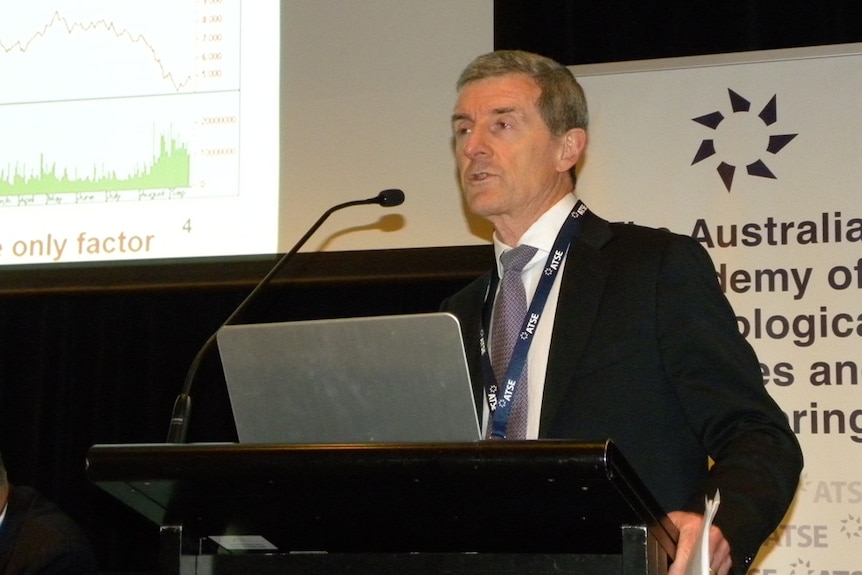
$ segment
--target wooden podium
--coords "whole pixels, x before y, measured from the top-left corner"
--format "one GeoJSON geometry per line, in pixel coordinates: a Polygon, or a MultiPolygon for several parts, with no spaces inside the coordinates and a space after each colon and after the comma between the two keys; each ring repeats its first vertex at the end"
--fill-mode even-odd
{"type": "Polygon", "coordinates": [[[431,444],[296,445],[194,444],[96,445],[89,450],[86,467],[91,481],[160,526],[160,562],[163,573],[262,574],[271,573],[356,574],[493,574],[662,575],[673,555],[676,530],[612,442],[524,441],[486,441],[471,443],[431,444]],[[230,550],[215,543],[212,536],[239,536],[238,542],[266,542],[266,550],[230,550]]]}

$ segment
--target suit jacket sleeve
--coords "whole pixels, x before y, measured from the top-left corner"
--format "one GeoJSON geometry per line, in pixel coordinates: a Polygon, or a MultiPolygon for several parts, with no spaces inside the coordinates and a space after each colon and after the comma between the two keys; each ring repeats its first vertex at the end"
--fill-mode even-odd
{"type": "Polygon", "coordinates": [[[686,238],[669,244],[657,291],[657,315],[661,349],[668,378],[672,381],[687,419],[713,461],[703,489],[688,502],[687,509],[702,512],[704,495],[721,490],[721,503],[715,521],[731,544],[736,572],[744,573],[757,553],[761,544],[780,523],[794,495],[802,465],[802,456],[798,443],[783,414],[764,389],[758,361],[752,349],[739,332],[734,313],[718,285],[714,265],[705,250],[693,240],[686,238]]]}

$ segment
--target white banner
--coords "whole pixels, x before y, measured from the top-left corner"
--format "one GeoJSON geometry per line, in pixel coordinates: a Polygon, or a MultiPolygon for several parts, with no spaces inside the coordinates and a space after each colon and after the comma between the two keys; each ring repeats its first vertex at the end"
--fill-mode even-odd
{"type": "Polygon", "coordinates": [[[759,354],[765,386],[785,412],[803,447],[806,464],[793,508],[763,548],[751,572],[772,575],[862,575],[862,163],[862,44],[836,46],[571,68],[587,92],[591,116],[589,151],[578,182],[578,193],[592,210],[612,221],[632,221],[695,236],[714,259],[720,281],[737,314],[740,328],[759,354]]]}

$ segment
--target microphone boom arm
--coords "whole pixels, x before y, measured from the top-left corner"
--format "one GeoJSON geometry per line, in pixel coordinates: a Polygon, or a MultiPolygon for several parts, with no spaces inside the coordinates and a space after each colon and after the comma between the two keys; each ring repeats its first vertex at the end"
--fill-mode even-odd
{"type": "MultiPolygon", "coordinates": [[[[333,213],[344,208],[358,205],[375,204],[388,207],[400,205],[404,199],[404,192],[396,189],[389,189],[380,192],[376,197],[360,200],[354,200],[335,205],[324,212],[291,249],[282,256],[264,277],[227,318],[220,327],[233,324],[247,308],[261,290],[266,287],[287,262],[296,254],[327,219],[333,213]]],[[[194,357],[187,372],[182,391],[175,400],[167,437],[167,443],[185,443],[188,429],[188,423],[191,411],[191,389],[198,369],[204,358],[216,342],[218,329],[207,340],[194,357]]]]}

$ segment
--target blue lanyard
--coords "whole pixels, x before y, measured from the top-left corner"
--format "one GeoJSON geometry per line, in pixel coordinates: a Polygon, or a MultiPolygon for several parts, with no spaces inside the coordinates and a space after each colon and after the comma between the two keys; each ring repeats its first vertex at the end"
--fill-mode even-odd
{"type": "Polygon", "coordinates": [[[487,290],[483,310],[483,319],[480,331],[480,347],[488,401],[492,416],[492,437],[505,438],[507,425],[518,380],[526,365],[528,353],[552,287],[568,249],[579,231],[583,216],[589,210],[579,199],[558,233],[546,262],[542,275],[522,324],[521,330],[505,373],[505,384],[502,390],[496,380],[487,349],[485,334],[490,323],[491,310],[498,280],[497,273],[493,275],[487,290]]]}

